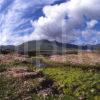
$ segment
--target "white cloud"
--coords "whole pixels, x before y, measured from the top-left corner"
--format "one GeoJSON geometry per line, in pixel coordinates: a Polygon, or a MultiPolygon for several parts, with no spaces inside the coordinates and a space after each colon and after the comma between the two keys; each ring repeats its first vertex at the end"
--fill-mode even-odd
{"type": "MultiPolygon", "coordinates": [[[[71,0],[65,3],[59,4],[61,5],[48,6],[44,7],[43,11],[45,15],[45,17],[41,17],[36,21],[33,22],[33,26],[35,29],[34,33],[33,31],[33,36],[35,32],[36,33],[38,34],[38,38],[42,38],[55,39],[61,41],[63,40],[63,42],[70,42],[76,40],[80,36],[76,36],[78,35],[74,33],[76,31],[73,31],[76,27],[83,24],[84,20],[84,15],[88,18],[92,19],[91,20],[90,22],[87,22],[87,27],[89,28],[93,28],[97,23],[97,19],[100,19],[100,5],[99,7],[100,3],[100,0],[86,0],[88,1],[84,0],[71,0]],[[69,19],[65,19],[66,15],[68,18],[69,19]],[[42,33],[42,37],[40,37],[41,35],[42,33]]],[[[85,37],[89,38],[89,36],[85,36],[87,35],[85,34],[84,33],[85,37]]],[[[87,32],[86,33],[93,35],[89,32],[89,31],[87,32]]]]}
{"type": "MultiPolygon", "coordinates": [[[[27,17],[28,12],[27,14],[28,11],[29,13],[29,14],[33,12],[33,13],[40,7],[44,5],[53,3],[53,2],[57,0],[41,0],[43,1],[39,0],[13,0],[13,2],[11,2],[11,5],[10,3],[7,9],[4,8],[8,5],[4,3],[7,1],[3,0],[0,0],[0,39],[0,45],[7,44],[14,44],[21,43],[25,41],[28,40],[28,35],[24,36],[21,36],[21,32],[24,32],[22,33],[27,32],[27,34],[29,30],[33,30],[33,28],[31,27],[26,28],[28,29],[15,30],[15,28],[25,24],[27,23],[25,22],[29,22],[31,26],[30,20],[32,19],[28,18],[24,18],[22,17],[25,16],[27,17]],[[1,11],[2,10],[1,8],[3,8],[3,11],[1,11]],[[20,39],[21,37],[21,41],[20,39]],[[27,39],[26,38],[27,36],[27,39]]],[[[12,0],[9,0],[9,4],[10,2],[12,0]]]]}
{"type": "MultiPolygon", "coordinates": [[[[87,30],[88,28],[92,30],[92,29],[97,23],[100,18],[100,0],[73,0],[67,1],[64,3],[59,4],[51,6],[50,5],[46,6],[43,8],[43,12],[45,16],[41,16],[38,20],[32,21],[29,19],[22,20],[21,18],[25,12],[30,6],[34,8],[37,7],[37,5],[41,4],[41,0],[30,0],[30,3],[28,0],[15,0],[15,1],[11,7],[10,10],[8,10],[7,14],[1,15],[0,16],[4,16],[2,18],[2,20],[0,20],[0,23],[3,22],[3,24],[0,28],[1,28],[0,31],[2,31],[0,34],[3,34],[0,36],[7,36],[3,38],[4,39],[0,38],[1,40],[0,44],[7,43],[8,43],[7,40],[11,41],[10,42],[10,43],[17,44],[21,43],[24,41],[26,41],[36,39],[51,39],[66,42],[72,42],[78,40],[81,34],[83,37],[87,37],[87,41],[89,37],[92,37],[91,31],[87,30]],[[17,33],[13,31],[13,28],[18,25],[18,26],[22,23],[23,23],[28,20],[29,22],[30,20],[30,24],[32,23],[34,30],[30,35],[20,36],[20,34],[15,34],[17,33]],[[79,33],[77,34],[76,28],[80,26],[84,23],[84,16],[89,19],[91,20],[88,23],[85,19],[85,23],[87,24],[86,32],[85,31],[85,30],[80,32],[80,35],[79,33]],[[88,36],[85,35],[87,35],[86,33],[88,33],[88,36]],[[26,2],[27,1],[27,4],[26,2]],[[19,24],[16,24],[17,23],[19,24]]],[[[46,0],[46,3],[43,0],[42,4],[49,4],[57,0],[46,0]]],[[[36,9],[33,9],[33,10],[34,11],[36,9]]],[[[95,36],[97,33],[96,31],[95,36]]],[[[94,32],[93,33],[94,35],[94,32]]]]}
{"type": "Polygon", "coordinates": [[[88,22],[87,23],[87,28],[92,28],[99,22],[96,20],[92,20],[88,22]]]}

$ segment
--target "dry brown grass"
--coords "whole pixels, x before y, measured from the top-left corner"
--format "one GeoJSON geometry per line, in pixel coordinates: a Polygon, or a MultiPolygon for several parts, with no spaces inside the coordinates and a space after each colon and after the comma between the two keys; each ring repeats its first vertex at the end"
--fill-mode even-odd
{"type": "Polygon", "coordinates": [[[50,56],[50,60],[58,62],[68,62],[74,64],[84,64],[95,65],[99,63],[100,63],[100,54],[91,52],[80,51],[82,52],[80,52],[77,54],[73,54],[59,55],[54,55],[50,56]]]}
{"type": "MultiPolygon", "coordinates": [[[[74,64],[86,64],[93,65],[100,64],[100,53],[95,53],[88,51],[89,52],[84,51],[80,51],[80,52],[77,53],[79,54],[72,54],[58,55],[53,55],[49,57],[49,60],[57,62],[62,62],[60,63],[65,62],[66,62],[74,64]]],[[[27,60],[27,57],[28,56],[19,54],[13,53],[12,54],[0,55],[0,64],[5,63],[9,63],[15,61],[23,61],[27,60]]]]}
{"type": "Polygon", "coordinates": [[[24,61],[26,58],[26,56],[25,55],[21,55],[16,53],[10,53],[5,55],[1,54],[0,55],[0,64],[4,63],[8,63],[12,62],[16,60],[20,61],[24,61]]]}

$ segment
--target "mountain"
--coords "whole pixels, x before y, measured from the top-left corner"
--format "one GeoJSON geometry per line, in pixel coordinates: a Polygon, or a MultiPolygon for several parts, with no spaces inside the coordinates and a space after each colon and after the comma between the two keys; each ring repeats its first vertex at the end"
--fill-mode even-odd
{"type": "Polygon", "coordinates": [[[18,46],[16,46],[20,49],[18,50],[23,50],[25,47],[27,52],[27,49],[30,51],[38,50],[37,51],[39,50],[44,51],[52,50],[56,50],[57,49],[62,50],[63,47],[63,49],[70,48],[74,48],[72,49],[78,48],[78,46],[73,44],[59,43],[61,42],[53,41],[43,40],[40,40],[36,41],[32,41],[26,42],[18,46]]]}
{"type": "Polygon", "coordinates": [[[7,53],[14,52],[15,50],[15,46],[11,45],[1,45],[0,48],[0,53],[6,54],[7,53]]]}
{"type": "Polygon", "coordinates": [[[25,52],[23,53],[33,54],[34,51],[34,54],[39,53],[46,54],[49,55],[47,54],[57,53],[61,54],[63,49],[63,53],[64,51],[65,53],[66,49],[76,49],[79,47],[77,45],[71,44],[62,43],[55,41],[41,40],[37,40],[39,41],[32,41],[26,42],[18,46],[17,45],[17,50],[22,53],[25,52]]]}
{"type": "Polygon", "coordinates": [[[71,51],[71,54],[74,50],[74,54],[78,49],[87,50],[87,49],[94,50],[98,50],[99,52],[100,48],[100,44],[92,45],[82,45],[80,46],[72,44],[61,43],[56,41],[41,40],[32,40],[34,41],[29,41],[24,43],[17,46],[10,45],[4,46],[0,46],[0,51],[8,51],[6,52],[10,51],[8,52],[16,51],[20,53],[24,53],[33,54],[39,53],[39,52],[44,54],[48,53],[47,54],[55,53],[59,53],[60,54],[64,52],[64,53],[66,52],[70,53],[68,52],[71,51]]]}

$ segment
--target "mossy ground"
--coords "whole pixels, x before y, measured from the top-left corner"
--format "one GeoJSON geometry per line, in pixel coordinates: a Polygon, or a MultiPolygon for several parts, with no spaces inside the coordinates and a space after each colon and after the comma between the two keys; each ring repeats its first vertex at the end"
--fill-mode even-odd
{"type": "Polygon", "coordinates": [[[45,57],[44,57],[38,56],[40,57],[27,58],[27,59],[23,61],[17,60],[13,60],[12,62],[8,63],[4,63],[0,64],[0,100],[44,100],[43,94],[42,96],[38,96],[38,89],[37,91],[35,90],[41,87],[41,86],[38,81],[39,78],[32,78],[32,77],[28,79],[16,78],[7,78],[5,74],[1,74],[8,70],[8,68],[19,67],[26,67],[33,71],[41,70],[41,71],[44,75],[45,76],[41,78],[48,79],[49,79],[53,81],[52,87],[50,88],[56,88],[57,94],[55,93],[51,95],[47,96],[45,100],[75,100],[79,99],[84,100],[100,100],[100,72],[98,69],[100,66],[80,65],[72,65],[68,63],[59,63],[51,61],[50,61],[45,57]],[[44,65],[46,66],[42,68],[37,66],[32,63],[35,61],[39,61],[44,65]]]}

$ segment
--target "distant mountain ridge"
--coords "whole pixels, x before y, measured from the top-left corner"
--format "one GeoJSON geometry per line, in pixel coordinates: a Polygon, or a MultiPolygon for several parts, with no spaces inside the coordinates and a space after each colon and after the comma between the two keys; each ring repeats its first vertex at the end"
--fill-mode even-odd
{"type": "Polygon", "coordinates": [[[22,44],[18,46],[16,46],[20,49],[27,48],[31,51],[36,50],[47,50],[45,51],[55,49],[62,49],[71,48],[75,49],[73,48],[78,48],[78,46],[73,44],[59,43],[61,42],[53,41],[43,40],[40,40],[36,41],[29,41],[22,44]]]}
{"type": "Polygon", "coordinates": [[[61,52],[63,49],[63,51],[70,50],[76,50],[80,49],[85,50],[89,49],[90,50],[100,50],[100,44],[92,45],[78,45],[65,43],[61,43],[56,41],[40,40],[32,40],[34,41],[29,41],[17,46],[12,45],[2,46],[4,45],[0,46],[0,51],[6,51],[4,50],[9,51],[13,52],[11,51],[25,52],[27,53],[28,52],[44,51],[44,52],[48,51],[48,52],[52,51],[56,51],[61,52]]]}

